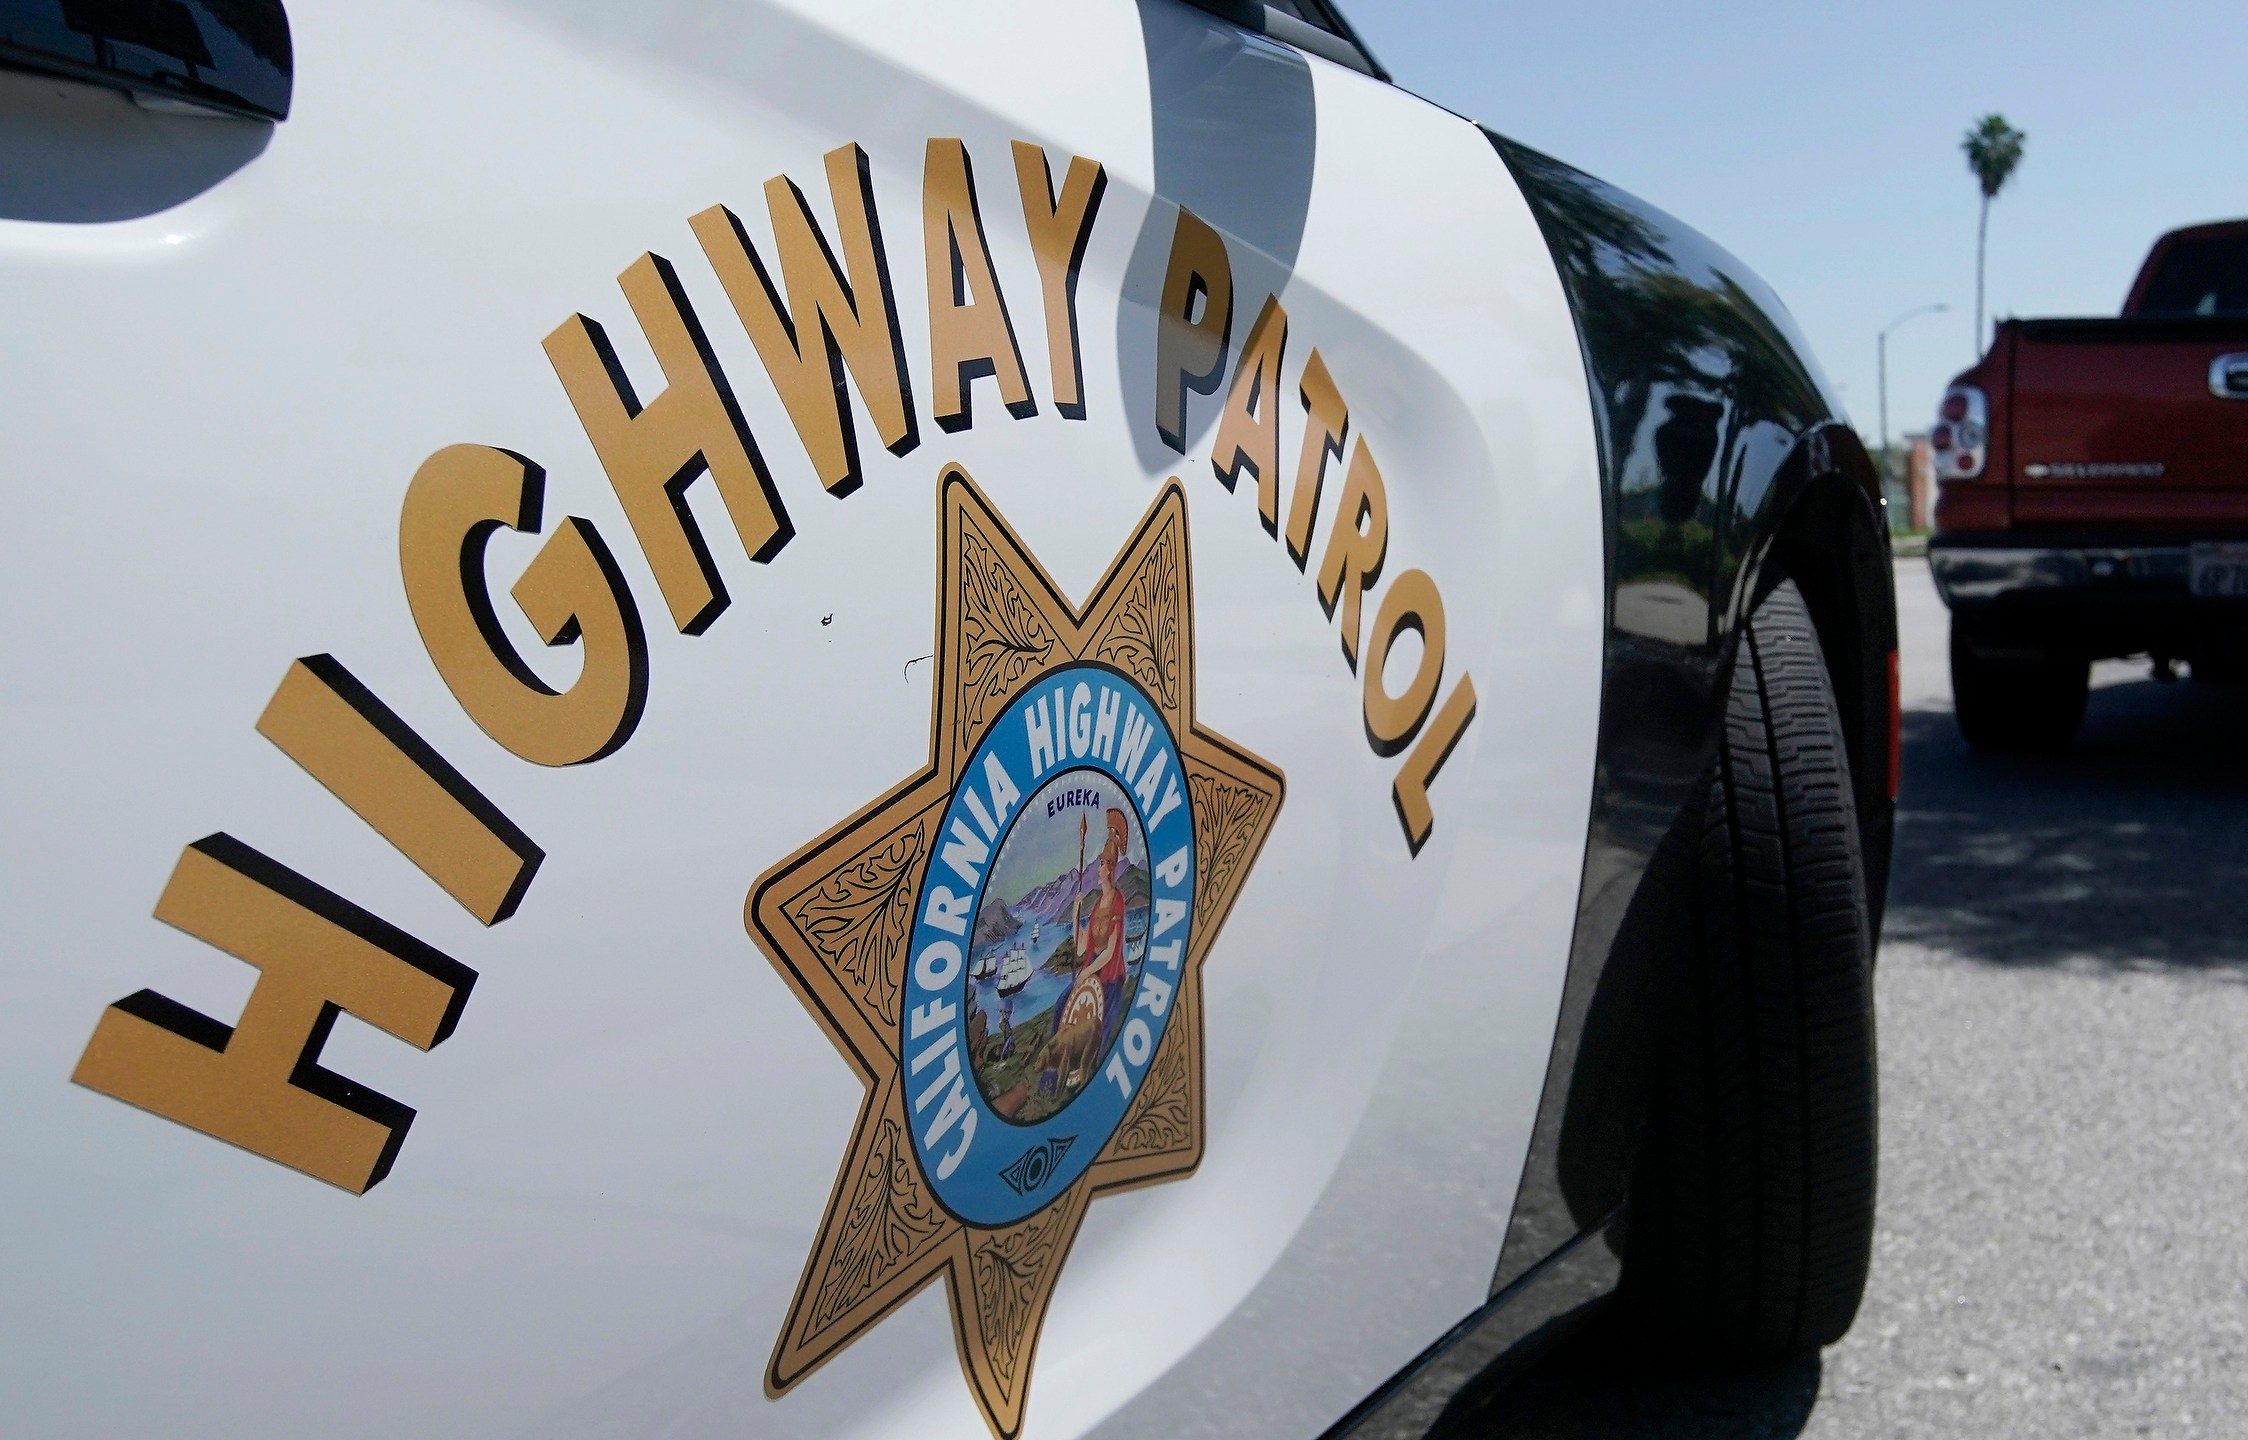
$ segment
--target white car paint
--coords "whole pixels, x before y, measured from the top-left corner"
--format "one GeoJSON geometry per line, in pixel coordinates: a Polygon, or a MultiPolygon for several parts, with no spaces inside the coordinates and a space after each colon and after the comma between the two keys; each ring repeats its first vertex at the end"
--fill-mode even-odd
{"type": "MultiPolygon", "coordinates": [[[[1284,771],[1288,801],[1207,964],[1207,1155],[1193,1177],[1095,1201],[1045,1321],[1027,1435],[1311,1437],[1486,1298],[1550,1047],[1582,863],[1600,677],[1602,551],[1591,409],[1567,304],[1531,214],[1474,128],[1385,85],[1174,5],[657,5],[297,2],[295,111],[246,164],[181,205],[99,224],[0,219],[0,288],[12,326],[0,406],[12,499],[0,555],[4,856],[0,871],[0,1198],[1,1390],[12,1435],[983,1435],[933,1286],[778,1400],[759,1386],[854,1122],[859,1086],[742,928],[742,896],[756,875],[926,758],[936,471],[963,464],[1073,599],[1082,599],[1168,475],[1184,480],[1193,540],[1200,718],[1284,771]],[[143,986],[231,1019],[255,973],[149,915],[183,844],[223,827],[478,971],[458,1032],[425,1054],[346,1018],[322,1061],[420,1112],[388,1179],[358,1197],[68,1082],[103,1007],[143,986]],[[1417,565],[1443,585],[1453,666],[1477,677],[1479,712],[1433,789],[1434,838],[1409,853],[1331,619],[1208,457],[1221,394],[1189,396],[1187,454],[1162,448],[1152,423],[1154,307],[1179,202],[1228,231],[1238,291],[1232,346],[1272,287],[1290,312],[1283,456],[1299,443],[1295,379],[1316,344],[1389,480],[1392,572],[1417,565]],[[763,180],[788,173],[829,217],[819,156],[849,140],[869,152],[918,404],[926,406],[928,346],[917,218],[923,142],[964,139],[1040,413],[1017,421],[979,381],[974,428],[889,456],[859,409],[864,488],[827,496],[685,222],[723,201],[764,241],[763,180]],[[427,454],[461,440],[518,449],[548,467],[548,516],[587,516],[617,553],[650,634],[651,698],[633,741],[597,764],[551,771],[516,760],[476,728],[433,669],[400,591],[395,527],[406,483],[427,454]],[[601,320],[645,395],[662,382],[614,276],[648,249],[674,260],[798,529],[769,565],[744,558],[707,483],[690,492],[735,603],[702,636],[679,635],[539,341],[573,310],[601,320]],[[292,657],[332,652],[547,850],[519,914],[487,931],[252,728],[292,657]],[[1088,417],[1068,422],[1050,406],[1037,281],[1006,158],[1014,138],[1102,161],[1109,181],[1078,293],[1088,417]],[[1315,119],[1294,217],[1274,212],[1273,137],[1207,128],[1285,102],[1315,119]]],[[[106,126],[188,152],[244,144],[251,122],[149,114],[65,83],[4,76],[25,119],[0,146],[106,126]]],[[[560,687],[575,664],[510,615],[511,634],[560,687]]],[[[539,542],[504,534],[492,546],[497,591],[539,542]]]]}

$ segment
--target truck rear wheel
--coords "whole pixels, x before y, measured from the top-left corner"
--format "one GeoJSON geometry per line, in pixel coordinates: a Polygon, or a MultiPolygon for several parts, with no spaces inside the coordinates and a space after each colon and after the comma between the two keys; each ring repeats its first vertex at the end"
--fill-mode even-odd
{"type": "Polygon", "coordinates": [[[1795,585],[1785,582],[1756,610],[1735,662],[1721,744],[1703,805],[1695,952],[1679,973],[1651,1124],[1634,1188],[1624,1285],[1626,1301],[1663,1346],[1722,1363],[1767,1361],[1831,1344],[1847,1331],[1860,1301],[1870,1256],[1876,1165],[1876,1090],[1870,920],[1860,833],[1842,727],[1815,630],[1795,585]]]}
{"type": "Polygon", "coordinates": [[[2089,690],[2089,661],[2079,658],[1995,655],[1977,646],[1955,616],[1951,627],[1950,666],[1956,721],[1966,741],[1980,749],[2020,752],[2054,750],[2068,746],[2082,723],[2089,690]]]}

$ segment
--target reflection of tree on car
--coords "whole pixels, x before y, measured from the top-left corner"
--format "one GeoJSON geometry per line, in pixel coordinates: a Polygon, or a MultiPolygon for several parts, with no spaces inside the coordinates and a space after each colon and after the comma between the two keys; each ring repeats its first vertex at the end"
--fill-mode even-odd
{"type": "Polygon", "coordinates": [[[1829,410],[1793,345],[1736,261],[1697,235],[1668,233],[1661,216],[1585,173],[1509,142],[1502,149],[1523,179],[1538,188],[1557,262],[1583,290],[1580,310],[1604,443],[1621,459],[1626,512],[1645,511],[1676,527],[1717,503],[1707,489],[1707,463],[1720,463],[1719,484],[1729,492],[1752,473],[1739,452],[1741,435],[1752,427],[1775,426],[1793,436],[1829,410]],[[1681,460],[1706,447],[1709,457],[1698,474],[1681,460]],[[1665,418],[1648,428],[1651,410],[1665,418]],[[1713,432],[1713,443],[1693,434],[1713,432]],[[1684,503],[1691,492],[1703,503],[1684,503]]]}
{"type": "MultiPolygon", "coordinates": [[[[1849,793],[1865,835],[1863,890],[1829,897],[1841,910],[1877,903],[1886,880],[1888,764],[1868,744],[1885,733],[1890,628],[1863,622],[1887,607],[1887,560],[1870,494],[1872,471],[1774,296],[1736,259],[1664,213],[1560,162],[1493,136],[1533,205],[1579,324],[1606,480],[1612,597],[1605,645],[1600,770],[1593,797],[1577,933],[1562,1009],[1575,1045],[1554,1054],[1496,1285],[1512,1285],[1578,1235],[1632,1204],[1637,1293],[1676,1342],[1723,1355],[1771,1354],[1840,1333],[1862,1277],[1868,1215],[1856,1168],[1870,1176],[1871,1092],[1829,1097],[1838,1125],[1819,1174],[1796,1172],[1804,1194],[1823,1194],[1814,1228],[1842,1237],[1816,1284],[1759,1271],[1764,1218],[1740,1207],[1762,1181],[1746,1182],[1723,1204],[1692,1193],[1713,1171],[1676,1169],[1699,1150],[1665,1148],[1714,1119],[1686,1104],[1712,1077],[1677,1058],[1734,1023],[1698,1009],[1693,990],[1740,958],[1712,938],[1726,919],[1710,857],[1740,856],[1733,838],[1713,845],[1708,817],[1732,812],[1739,762],[1722,758],[1743,737],[1744,695],[1772,700],[1805,677],[1779,661],[1815,630],[1852,773],[1832,793],[1849,793]],[[1724,1212],[1735,1241],[1716,1271],[1692,1268],[1720,1253],[1681,1217],[1724,1212]],[[1759,1296],[1764,1312],[1701,1313],[1694,1307],[1714,1295],[1759,1296]],[[1751,662],[1750,617],[1771,647],[1751,662]],[[1781,1324],[1787,1295],[1808,1307],[1781,1324]]],[[[1862,957],[1841,956],[1830,973],[1839,986],[1863,988],[1862,957]]],[[[1847,1071],[1870,1053],[1871,1019],[1849,1032],[1847,1071]]],[[[1777,1134],[1747,1106],[1713,1122],[1777,1134]]]]}

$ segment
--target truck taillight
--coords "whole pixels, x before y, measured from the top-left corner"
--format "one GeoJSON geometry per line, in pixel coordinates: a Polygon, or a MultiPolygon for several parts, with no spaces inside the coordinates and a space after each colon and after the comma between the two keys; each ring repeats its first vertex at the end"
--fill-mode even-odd
{"type": "Polygon", "coordinates": [[[1934,474],[1941,480],[1961,480],[1979,477],[1987,465],[1988,409],[1986,393],[1976,386],[1953,386],[1946,393],[1939,408],[1940,421],[1930,432],[1934,474]]]}

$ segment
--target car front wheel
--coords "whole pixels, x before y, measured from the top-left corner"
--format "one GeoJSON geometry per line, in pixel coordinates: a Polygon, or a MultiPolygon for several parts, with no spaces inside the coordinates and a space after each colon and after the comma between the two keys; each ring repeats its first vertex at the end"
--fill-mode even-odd
{"type": "Polygon", "coordinates": [[[1876,1108],[1871,927],[1861,840],[1843,728],[1815,629],[1795,585],[1784,582],[1756,609],[1735,661],[1719,753],[1702,804],[1694,950],[1677,969],[1651,1122],[1633,1190],[1624,1295],[1666,1350],[1726,1363],[1769,1361],[1837,1341],[1854,1319],[1866,1278],[1874,1215],[1876,1108]]]}

